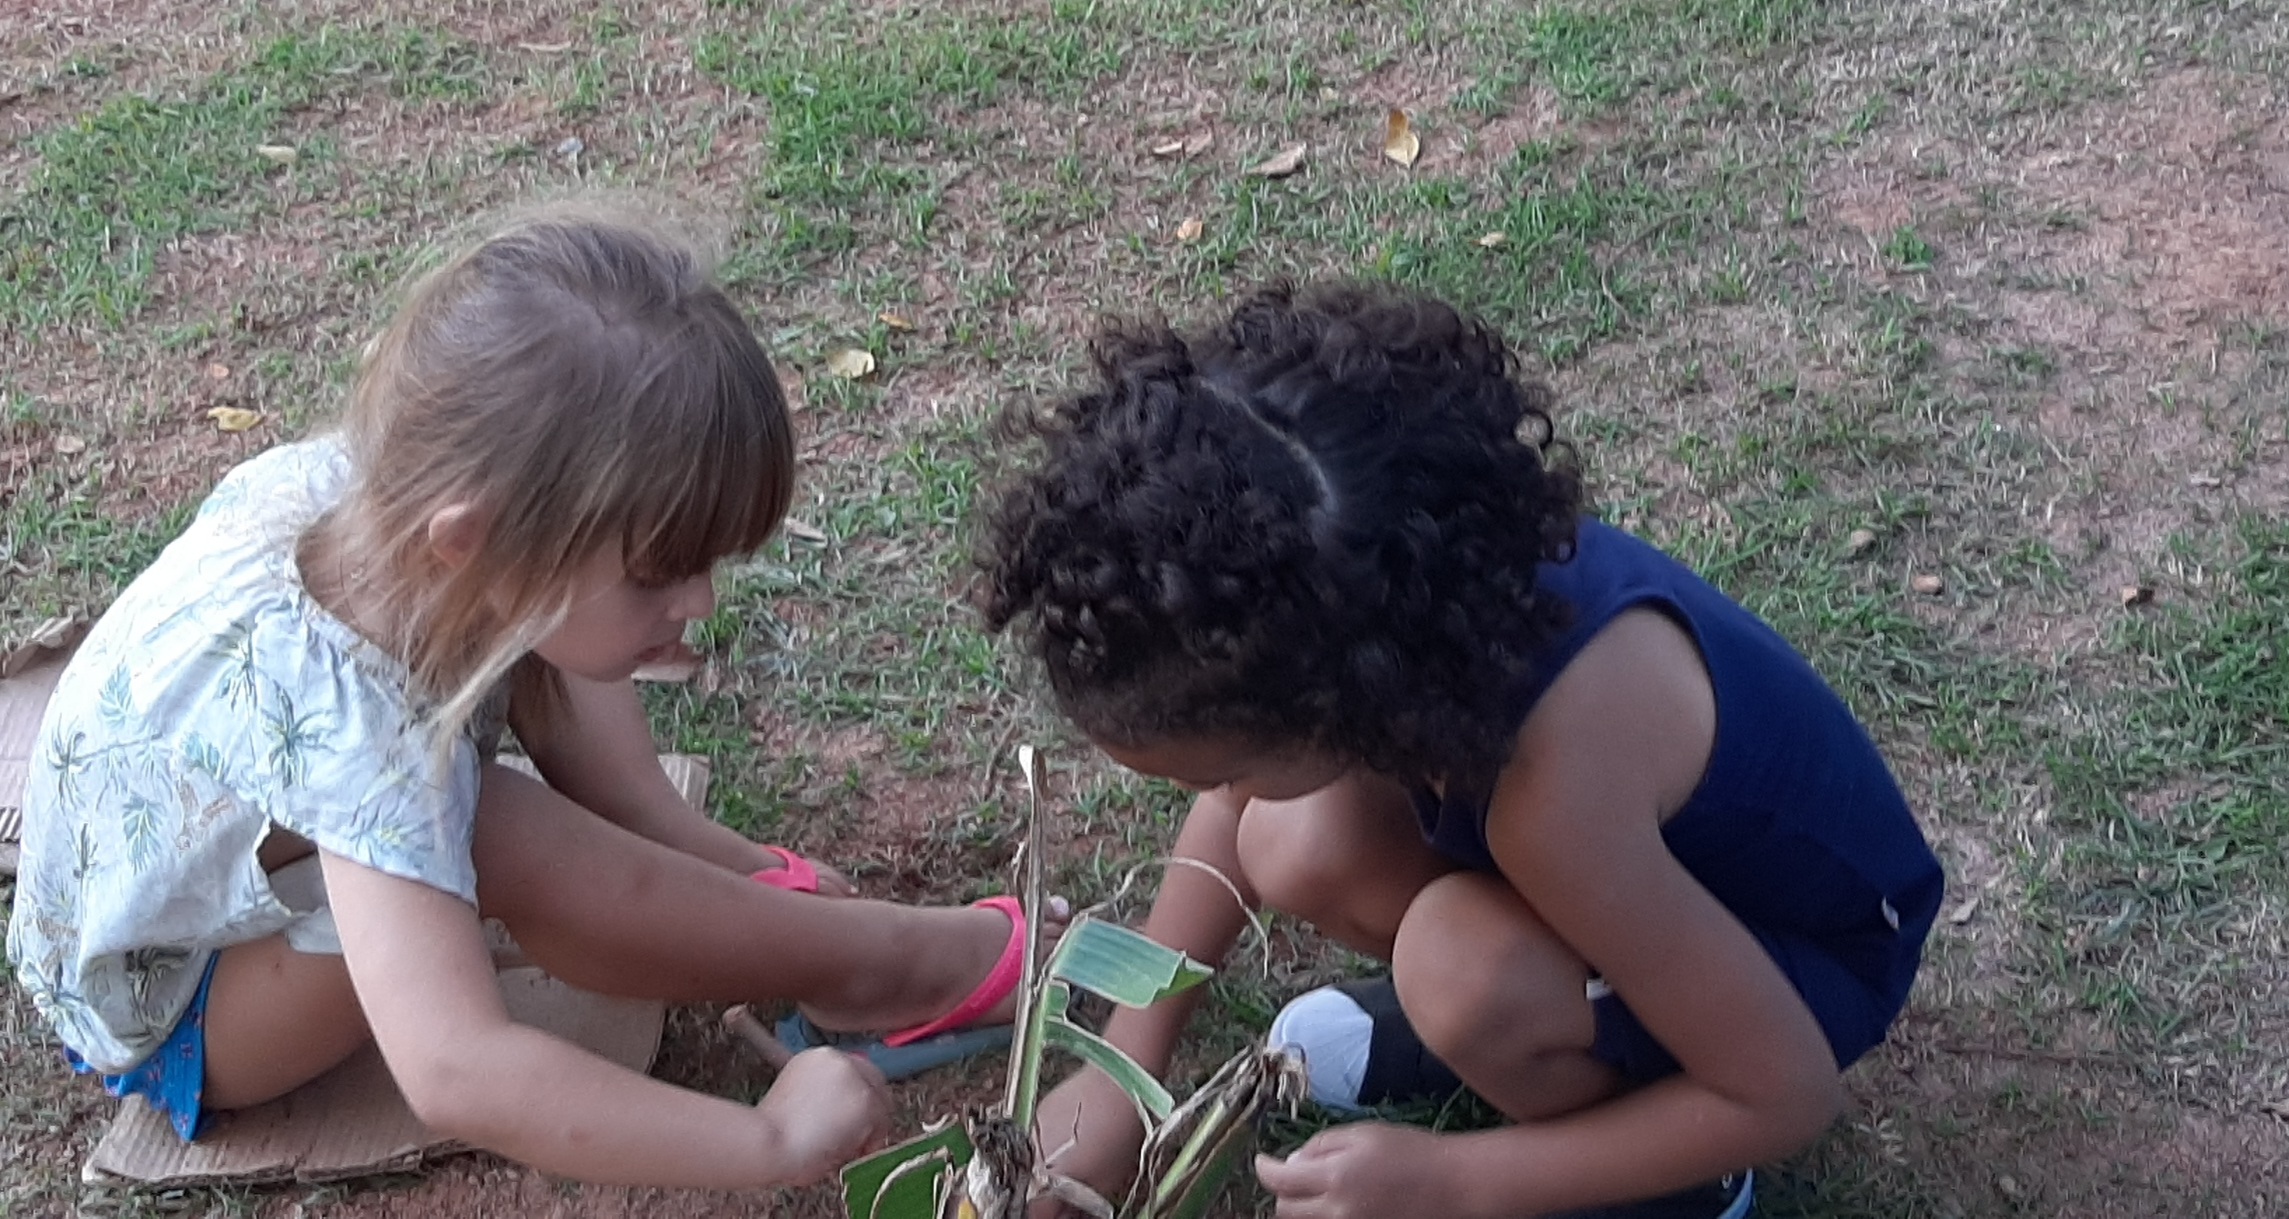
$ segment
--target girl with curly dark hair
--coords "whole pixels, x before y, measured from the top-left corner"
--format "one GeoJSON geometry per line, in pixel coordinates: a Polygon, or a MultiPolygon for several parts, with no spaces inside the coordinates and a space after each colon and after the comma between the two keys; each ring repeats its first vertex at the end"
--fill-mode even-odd
{"type": "MultiPolygon", "coordinates": [[[[1518,376],[1509,348],[1488,326],[1438,302],[1376,288],[1258,293],[1211,331],[1116,328],[1096,344],[1099,384],[1028,424],[1041,456],[993,507],[982,552],[987,623],[1016,629],[1068,715],[1115,761],[1199,792],[1175,851],[1230,876],[1248,901],[1297,915],[1354,950],[1391,963],[1389,978],[1312,992],[1282,1011],[1272,1037],[1303,1049],[1316,1098],[1353,1108],[1467,1085],[1514,1124],[1464,1135],[1355,1122],[1256,1167],[1283,1216],[1521,1216],[1600,1206],[1599,1214],[1736,1216],[1750,1209],[1746,1174],[1706,1182],[1807,1145],[1839,1111],[1839,1071],[1880,1041],[1904,1002],[1942,890],[1941,873],[1884,761],[1845,705],[1771,628],[1650,545],[1583,514],[1578,477],[1552,452],[1549,390],[1518,376]]],[[[1108,1079],[1086,1070],[1045,1099],[1038,1131],[1061,1171],[1108,1190],[1132,1173],[1140,1126],[1108,1079]]],[[[1224,957],[1243,917],[1213,876],[1172,868],[1145,925],[1149,935],[1209,962],[1224,957]]],[[[1114,1016],[1107,1036],[1155,1072],[1164,1071],[1196,996],[1114,1016]]]]}

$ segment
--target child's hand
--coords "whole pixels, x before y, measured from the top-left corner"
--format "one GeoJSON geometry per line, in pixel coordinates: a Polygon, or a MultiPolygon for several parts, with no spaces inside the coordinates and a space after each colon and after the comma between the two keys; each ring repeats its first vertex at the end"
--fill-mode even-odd
{"type": "MultiPolygon", "coordinates": [[[[1036,1113],[1036,1138],[1050,1169],[1087,1186],[1103,1196],[1117,1200],[1134,1175],[1145,1132],[1132,1103],[1112,1080],[1094,1069],[1085,1069],[1040,1098],[1036,1113]]],[[[1032,1205],[1031,1219],[1056,1219],[1077,1213],[1053,1197],[1045,1197],[1032,1205]]]]}
{"type": "Polygon", "coordinates": [[[1258,1181],[1276,1197],[1278,1219],[1372,1219],[1405,1214],[1445,1215],[1459,1212],[1446,1193],[1453,1175],[1442,1169],[1442,1137],[1420,1129],[1381,1123],[1357,1123],[1323,1131],[1283,1161],[1267,1156],[1256,1157],[1258,1181]]]}
{"type": "Polygon", "coordinates": [[[886,1080],[879,1070],[858,1056],[822,1046],[797,1055],[789,1061],[756,1109],[766,1128],[768,1154],[775,1183],[800,1186],[823,1181],[847,1163],[885,1144],[890,1130],[890,1106],[886,1080]]]}

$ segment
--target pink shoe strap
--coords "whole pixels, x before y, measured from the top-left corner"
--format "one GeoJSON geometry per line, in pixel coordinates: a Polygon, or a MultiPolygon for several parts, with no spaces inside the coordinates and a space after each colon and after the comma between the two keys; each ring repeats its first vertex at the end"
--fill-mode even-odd
{"type": "Polygon", "coordinates": [[[896,1048],[972,1023],[1009,995],[1022,981],[1026,938],[1026,922],[1021,903],[1016,897],[1004,895],[977,901],[972,906],[1000,910],[1012,921],[1011,935],[1001,955],[985,979],[955,1008],[938,1018],[922,1025],[885,1036],[882,1044],[896,1048]]]}
{"type": "Polygon", "coordinates": [[[762,849],[778,857],[782,864],[781,868],[760,870],[751,874],[751,879],[768,886],[804,893],[818,893],[820,876],[814,863],[783,847],[765,844],[762,849]]]}

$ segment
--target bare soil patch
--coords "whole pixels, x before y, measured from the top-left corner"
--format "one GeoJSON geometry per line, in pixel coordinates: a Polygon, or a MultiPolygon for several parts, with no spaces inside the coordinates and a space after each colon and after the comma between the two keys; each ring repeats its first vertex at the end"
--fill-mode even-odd
{"type": "Polygon", "coordinates": [[[2289,325],[2289,133],[2276,98],[2203,68],[2185,68],[2158,77],[2127,100],[2084,106],[2002,153],[1910,131],[1875,140],[1817,171],[1813,190],[1826,221],[1850,234],[1839,252],[1873,278],[1971,310],[1975,328],[1951,354],[1966,360],[2022,357],[2043,379],[2029,423],[2081,476],[2055,488],[2041,508],[2053,549],[2074,563],[2093,603],[2160,570],[2167,539],[2248,512],[2276,511],[2289,497],[2281,416],[2251,407],[2280,378],[2251,340],[2289,325]],[[1881,247],[1903,228],[1914,231],[1940,249],[1934,268],[1917,276],[1887,265],[1881,247]]]}

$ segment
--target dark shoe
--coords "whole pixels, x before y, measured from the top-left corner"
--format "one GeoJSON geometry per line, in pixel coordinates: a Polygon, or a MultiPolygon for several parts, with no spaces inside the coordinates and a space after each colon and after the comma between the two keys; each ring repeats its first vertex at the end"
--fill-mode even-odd
{"type": "Polygon", "coordinates": [[[1464,1089],[1458,1076],[1424,1047],[1401,1010],[1393,986],[1388,977],[1344,983],[1311,991],[1286,1005],[1274,1020],[1268,1040],[1272,1045],[1300,1050],[1311,1082],[1311,1099],[1327,1108],[1350,1111],[1380,1106],[1443,1100],[1464,1089]]]}
{"type": "Polygon", "coordinates": [[[1656,1198],[1630,1203],[1556,1213],[1544,1219],[1746,1219],[1754,1210],[1754,1171],[1745,1170],[1720,1181],[1656,1198]]]}

